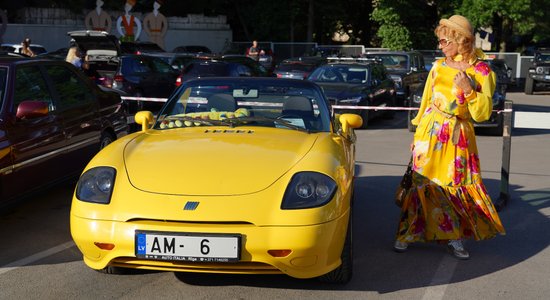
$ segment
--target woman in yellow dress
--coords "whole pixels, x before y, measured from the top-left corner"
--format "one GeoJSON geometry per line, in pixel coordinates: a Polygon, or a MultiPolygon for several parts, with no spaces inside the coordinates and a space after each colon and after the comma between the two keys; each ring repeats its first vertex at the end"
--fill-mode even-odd
{"type": "Polygon", "coordinates": [[[447,243],[449,251],[458,259],[469,259],[469,254],[462,243],[463,239],[481,240],[494,237],[497,233],[504,234],[504,230],[498,215],[482,181],[473,121],[481,122],[489,119],[492,109],[492,96],[495,90],[496,76],[486,63],[479,59],[484,57],[482,52],[474,48],[474,34],[469,21],[463,16],[455,15],[447,19],[441,19],[435,31],[439,42],[439,47],[446,56],[435,62],[428,76],[417,117],[410,122],[418,126],[411,146],[413,161],[413,185],[403,202],[394,249],[399,252],[405,251],[410,243],[431,241],[447,243]]]}

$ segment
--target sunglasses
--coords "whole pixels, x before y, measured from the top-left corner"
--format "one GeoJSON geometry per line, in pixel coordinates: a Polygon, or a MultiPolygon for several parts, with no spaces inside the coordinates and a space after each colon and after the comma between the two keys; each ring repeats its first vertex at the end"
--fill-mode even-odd
{"type": "Polygon", "coordinates": [[[446,38],[443,38],[438,40],[438,44],[442,47],[446,47],[447,46],[452,42],[451,40],[446,38]]]}

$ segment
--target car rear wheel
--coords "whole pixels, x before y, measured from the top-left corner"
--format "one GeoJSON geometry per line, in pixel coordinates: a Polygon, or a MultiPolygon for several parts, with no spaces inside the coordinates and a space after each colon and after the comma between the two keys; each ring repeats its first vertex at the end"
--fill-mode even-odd
{"type": "Polygon", "coordinates": [[[525,91],[524,89],[525,94],[529,94],[529,95],[533,94],[534,90],[534,82],[532,78],[528,76],[527,76],[525,84],[525,91]]]}
{"type": "Polygon", "coordinates": [[[351,207],[350,210],[350,214],[346,237],[343,248],[341,256],[341,265],[332,271],[326,274],[319,277],[319,281],[334,284],[344,284],[350,281],[352,277],[353,273],[353,255],[352,232],[353,227],[351,207]]]}

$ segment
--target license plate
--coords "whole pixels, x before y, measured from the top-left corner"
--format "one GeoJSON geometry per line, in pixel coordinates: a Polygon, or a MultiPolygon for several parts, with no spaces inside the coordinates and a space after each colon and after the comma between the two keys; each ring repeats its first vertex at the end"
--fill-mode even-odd
{"type": "Polygon", "coordinates": [[[136,256],[139,258],[178,261],[207,262],[234,262],[240,260],[240,246],[241,236],[237,234],[181,233],[166,232],[136,231],[135,240],[136,250],[136,256]]]}

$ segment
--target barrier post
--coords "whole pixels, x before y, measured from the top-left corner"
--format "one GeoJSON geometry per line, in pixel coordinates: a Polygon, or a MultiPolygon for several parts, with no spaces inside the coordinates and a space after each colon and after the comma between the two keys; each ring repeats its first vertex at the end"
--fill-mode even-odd
{"type": "Polygon", "coordinates": [[[495,205],[496,210],[499,211],[503,209],[508,203],[510,199],[509,190],[509,176],[511,153],[511,140],[512,118],[512,108],[513,102],[509,100],[506,100],[504,105],[503,120],[503,145],[501,174],[500,187],[500,192],[499,197],[495,205]]]}

